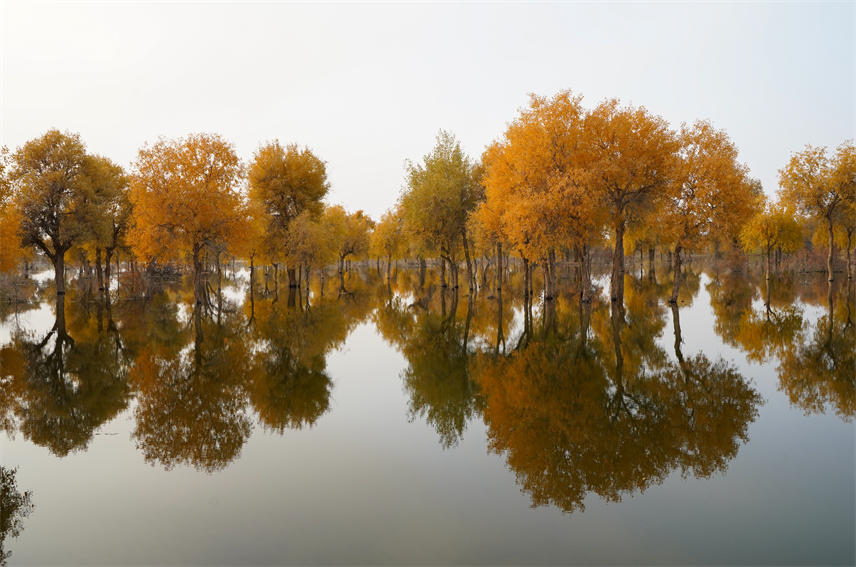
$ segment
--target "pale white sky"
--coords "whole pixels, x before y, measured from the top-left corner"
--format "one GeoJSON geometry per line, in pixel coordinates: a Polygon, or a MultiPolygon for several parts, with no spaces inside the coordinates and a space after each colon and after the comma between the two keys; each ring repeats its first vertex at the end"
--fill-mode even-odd
{"type": "Polygon", "coordinates": [[[454,132],[473,157],[500,134],[531,93],[550,94],[567,87],[584,95],[587,106],[613,95],[661,114],[674,125],[704,117],[728,131],[741,150],[741,157],[770,194],[776,188],[777,172],[791,152],[808,143],[833,146],[856,135],[856,3],[640,4],[523,3],[515,4],[293,4],[281,3],[43,2],[0,0],[0,142],[13,148],[53,127],[79,132],[91,150],[129,166],[143,142],[195,132],[218,132],[233,142],[246,161],[261,142],[274,139],[308,145],[327,163],[332,190],[328,200],[377,216],[396,201],[402,184],[404,159],[417,159],[430,149],[440,127],[454,132]]]}

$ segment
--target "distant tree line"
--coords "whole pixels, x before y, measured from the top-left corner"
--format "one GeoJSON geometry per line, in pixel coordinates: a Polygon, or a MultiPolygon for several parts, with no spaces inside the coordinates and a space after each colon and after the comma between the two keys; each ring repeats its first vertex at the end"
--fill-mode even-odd
{"type": "Polygon", "coordinates": [[[68,259],[94,271],[101,291],[110,287],[112,262],[119,253],[150,271],[169,265],[190,266],[198,300],[205,298],[204,266],[218,270],[228,257],[246,260],[252,273],[258,265],[272,270],[275,286],[282,268],[292,288],[310,280],[312,270],[335,265],[344,291],[344,273],[352,259],[384,261],[388,279],[392,261],[417,258],[423,273],[428,260],[439,262],[442,284],[459,288],[461,268],[469,290],[488,283],[500,288],[504,262],[513,254],[522,261],[526,294],[532,294],[532,270],[542,269],[546,300],[556,295],[558,260],[574,258],[581,275],[581,300],[590,300],[592,252],[597,249],[612,250],[611,297],[622,302],[626,253],[646,253],[652,267],[657,250],[667,253],[674,276],[670,301],[677,302],[683,262],[688,254],[725,249],[764,253],[768,277],[784,254],[793,253],[809,242],[827,249],[827,276],[832,282],[837,249],[845,252],[847,278],[853,277],[852,252],[856,243],[856,146],[849,140],[833,151],[809,146],[793,155],[779,174],[781,190],[770,200],[739,158],[736,146],[725,132],[702,120],[673,129],[661,116],[610,98],[587,110],[580,96],[564,90],[552,97],[534,96],[477,161],[467,156],[453,135],[440,131],[434,148],[418,162],[407,164],[404,188],[396,205],[376,222],[360,210],[353,213],[323,202],[329,190],[325,163],[308,148],[271,142],[259,147],[248,164],[241,161],[232,144],[217,135],[196,134],[143,146],[128,173],[106,157],[89,154],[79,135],[52,130],[11,152],[4,147],[0,161],[0,271],[14,271],[40,253],[54,264],[57,294],[65,293],[65,266],[68,259]]]}

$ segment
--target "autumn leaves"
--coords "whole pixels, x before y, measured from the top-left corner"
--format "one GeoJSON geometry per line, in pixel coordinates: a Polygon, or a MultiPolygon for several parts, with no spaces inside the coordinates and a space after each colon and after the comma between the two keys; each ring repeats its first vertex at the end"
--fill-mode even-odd
{"type": "Polygon", "coordinates": [[[74,247],[78,257],[97,266],[100,288],[109,287],[109,259],[120,249],[150,266],[170,262],[193,265],[197,294],[205,296],[199,273],[228,255],[273,268],[276,277],[282,265],[292,288],[313,269],[336,263],[341,275],[350,258],[384,258],[387,268],[397,258],[438,259],[444,285],[460,287],[459,270],[465,266],[467,287],[477,288],[476,270],[481,263],[484,283],[488,267],[501,274],[503,257],[510,252],[522,259],[526,296],[532,295],[532,271],[541,268],[546,300],[557,295],[557,259],[575,257],[579,264],[581,300],[591,298],[591,251],[601,246],[611,249],[611,297],[623,302],[625,252],[668,251],[674,272],[671,302],[678,302],[683,260],[687,254],[738,247],[771,255],[797,251],[813,233],[815,244],[828,248],[827,269],[832,280],[836,245],[846,250],[850,275],[850,251],[856,244],[856,152],[852,143],[843,143],[831,157],[823,148],[809,147],[793,155],[780,174],[781,193],[777,203],[769,203],[759,182],[751,179],[732,139],[705,120],[673,128],[661,117],[645,109],[610,99],[586,109],[580,96],[564,90],[551,97],[534,96],[477,161],[468,157],[452,134],[441,131],[431,152],[408,166],[400,201],[377,224],[362,212],[352,213],[323,202],[329,190],[325,162],[306,148],[274,142],[262,145],[245,166],[230,143],[216,135],[198,134],[143,146],[128,175],[106,158],[88,155],[79,136],[52,130],[1,159],[0,230],[5,244],[0,252],[0,269],[10,271],[37,249],[55,263],[58,292],[62,293],[65,254],[74,247]],[[104,262],[107,284],[99,276],[104,262]]]}

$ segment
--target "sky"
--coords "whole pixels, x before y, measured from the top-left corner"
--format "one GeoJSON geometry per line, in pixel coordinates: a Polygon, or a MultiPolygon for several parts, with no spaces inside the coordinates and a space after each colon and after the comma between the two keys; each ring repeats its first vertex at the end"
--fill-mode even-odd
{"type": "Polygon", "coordinates": [[[89,149],[130,168],[142,144],[197,132],[218,133],[233,143],[240,157],[248,162],[259,145],[272,140],[309,146],[327,164],[331,190],[326,200],[379,217],[401,194],[406,160],[417,160],[431,149],[439,129],[451,130],[474,159],[501,134],[531,94],[551,95],[565,88],[583,95],[586,107],[612,96],[662,115],[674,127],[703,118],[731,134],[743,160],[771,195],[777,188],[777,173],[791,154],[808,144],[833,147],[856,136],[856,2],[828,3],[447,3],[299,4],[275,2],[47,2],[0,0],[0,143],[13,149],[53,127],[79,133],[89,149]]]}

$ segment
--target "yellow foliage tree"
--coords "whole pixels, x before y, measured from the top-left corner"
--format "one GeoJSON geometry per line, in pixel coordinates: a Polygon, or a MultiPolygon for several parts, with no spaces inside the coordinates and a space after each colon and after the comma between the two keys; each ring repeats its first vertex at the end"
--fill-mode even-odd
{"type": "Polygon", "coordinates": [[[131,200],[134,206],[133,223],[129,238],[136,256],[147,259],[171,258],[176,252],[190,255],[193,267],[194,287],[198,299],[202,297],[201,289],[202,252],[207,247],[230,247],[242,234],[245,218],[237,184],[242,175],[242,167],[232,145],[217,135],[195,134],[180,139],[159,141],[153,145],[143,147],[140,151],[131,180],[131,200]]]}
{"type": "Polygon", "coordinates": [[[771,279],[772,253],[775,248],[780,248],[785,252],[792,252],[799,249],[803,243],[802,229],[794,214],[780,205],[768,205],[758,212],[745,226],[740,235],[740,239],[744,249],[748,252],[759,250],[766,254],[766,278],[771,279]]]}
{"type": "Polygon", "coordinates": [[[849,141],[843,143],[838,147],[834,156],[828,157],[826,148],[809,146],[792,155],[785,167],[779,171],[779,176],[783,200],[794,207],[801,213],[824,222],[828,232],[827,242],[829,243],[827,261],[828,280],[833,281],[834,234],[836,225],[842,222],[842,216],[856,199],[856,145],[849,141]]]}

